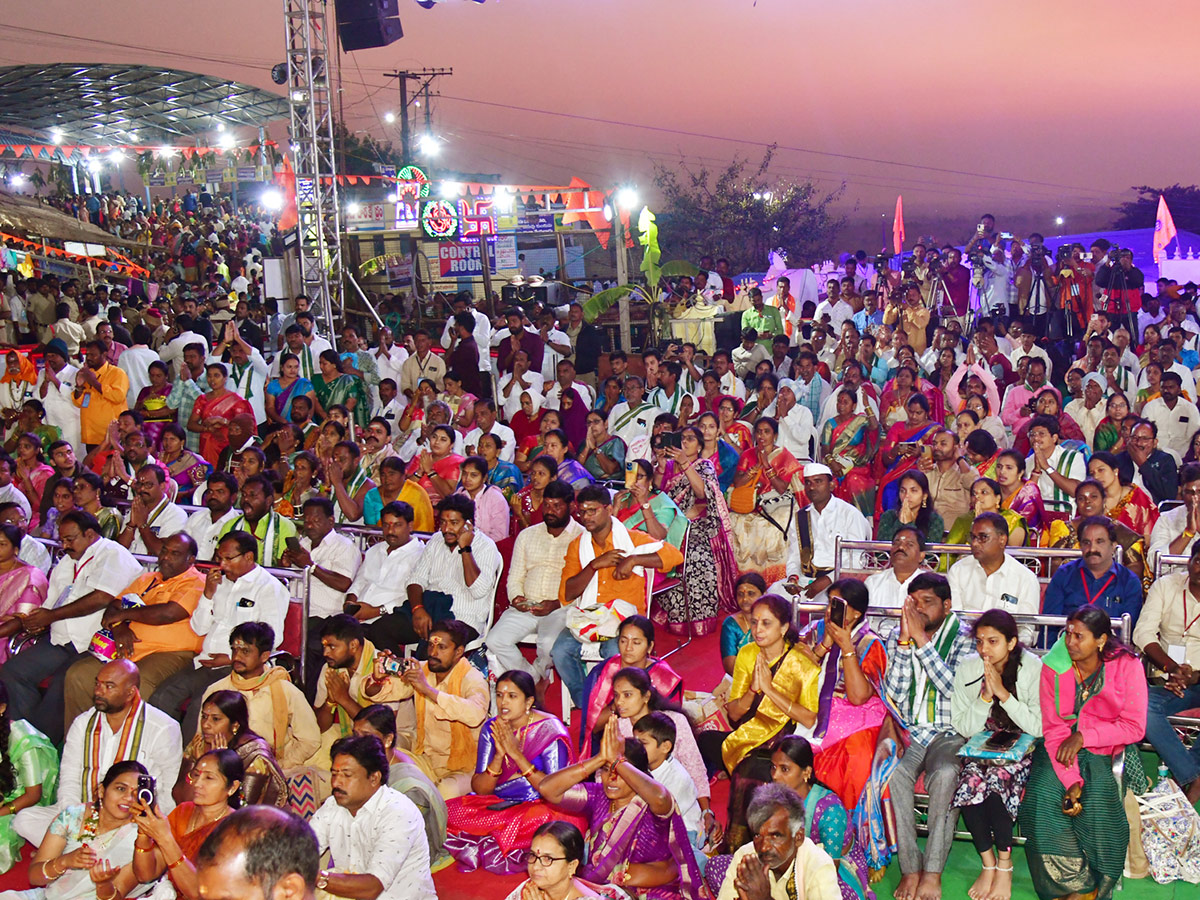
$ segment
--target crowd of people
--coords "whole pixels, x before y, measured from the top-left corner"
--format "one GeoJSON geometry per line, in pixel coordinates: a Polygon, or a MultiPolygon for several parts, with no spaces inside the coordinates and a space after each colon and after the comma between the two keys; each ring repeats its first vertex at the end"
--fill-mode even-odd
{"type": "Polygon", "coordinates": [[[29,882],[51,900],[108,900],[168,889],[194,900],[226,841],[252,841],[267,826],[331,854],[329,869],[297,868],[301,889],[363,900],[436,897],[431,873],[443,865],[530,877],[513,898],[607,897],[868,900],[893,859],[901,872],[897,900],[937,900],[959,813],[980,858],[971,900],[1007,900],[1024,876],[1042,898],[1108,896],[1138,857],[1127,796],[1147,789],[1136,746],[1147,740],[1192,803],[1200,798],[1200,749],[1183,745],[1168,718],[1200,704],[1200,468],[1195,287],[1162,282],[1148,295],[1125,254],[1101,242],[1051,258],[1038,240],[1007,244],[987,216],[963,254],[921,246],[899,270],[855,258],[806,306],[781,278],[772,296],[734,285],[722,260],[671,285],[680,304],[699,296],[742,313],[739,345],[710,350],[674,340],[635,354],[613,349],[578,305],[551,309],[534,301],[488,316],[462,291],[442,329],[331,331],[300,295],[286,317],[260,301],[260,255],[270,237],[219,205],[104,211],[99,222],[150,224],[163,258],[139,289],[3,271],[4,374],[0,379],[0,864],[15,866],[25,840],[36,846],[29,882]],[[720,632],[710,681],[690,685],[655,648],[664,633],[695,638],[720,632]],[[839,572],[862,567],[858,548],[836,560],[837,541],[880,542],[889,564],[863,580],[839,572]],[[1057,547],[1044,563],[1048,586],[1008,550],[1057,547]],[[551,675],[563,684],[564,719],[544,710],[551,675]],[[922,777],[928,839],[921,850],[914,813],[922,777]],[[729,803],[718,809],[711,786],[728,777],[729,803]],[[1018,826],[1029,874],[1013,872],[1018,826]],[[1158,576],[1163,555],[1189,561],[1158,576]]]}

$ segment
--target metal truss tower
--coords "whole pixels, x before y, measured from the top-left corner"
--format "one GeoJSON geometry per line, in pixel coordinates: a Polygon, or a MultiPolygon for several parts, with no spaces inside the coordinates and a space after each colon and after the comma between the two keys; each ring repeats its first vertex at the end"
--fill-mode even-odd
{"type": "Polygon", "coordinates": [[[330,83],[337,56],[336,33],[330,35],[327,8],[333,0],[283,0],[286,28],[286,53],[290,115],[290,149],[294,160],[300,275],[304,291],[322,310],[329,339],[334,340],[334,314],[342,312],[343,269],[338,176],[334,137],[334,98],[330,83]]]}

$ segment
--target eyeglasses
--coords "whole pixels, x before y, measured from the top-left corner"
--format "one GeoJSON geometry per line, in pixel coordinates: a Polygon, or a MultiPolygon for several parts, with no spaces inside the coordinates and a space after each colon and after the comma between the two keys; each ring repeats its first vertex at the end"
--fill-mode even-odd
{"type": "Polygon", "coordinates": [[[527,866],[536,864],[548,868],[554,863],[560,861],[566,861],[566,857],[557,857],[539,854],[532,851],[527,851],[524,856],[524,861],[527,866]]]}

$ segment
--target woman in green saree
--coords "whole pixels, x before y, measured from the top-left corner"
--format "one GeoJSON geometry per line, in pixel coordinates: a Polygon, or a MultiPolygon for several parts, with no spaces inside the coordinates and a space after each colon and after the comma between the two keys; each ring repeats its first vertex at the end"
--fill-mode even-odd
{"type": "Polygon", "coordinates": [[[322,410],[326,410],[335,405],[343,405],[350,411],[355,425],[366,428],[370,417],[370,405],[362,379],[356,376],[342,373],[342,360],[336,351],[326,350],[321,353],[319,359],[320,374],[315,374],[312,379],[315,394],[322,410]]]}
{"type": "Polygon", "coordinates": [[[58,754],[52,743],[24,720],[11,721],[7,713],[8,702],[7,692],[0,683],[0,798],[4,799],[0,806],[0,873],[8,872],[20,857],[24,839],[16,833],[13,824],[16,812],[27,807],[52,804],[55,800],[58,776],[58,754]]]}
{"type": "Polygon", "coordinates": [[[864,515],[873,520],[875,513],[876,481],[870,470],[870,463],[878,447],[879,426],[869,405],[865,405],[865,413],[855,412],[858,400],[856,392],[848,387],[839,391],[836,403],[837,414],[825,423],[820,437],[824,463],[829,466],[838,481],[837,496],[857,507],[864,515]]]}

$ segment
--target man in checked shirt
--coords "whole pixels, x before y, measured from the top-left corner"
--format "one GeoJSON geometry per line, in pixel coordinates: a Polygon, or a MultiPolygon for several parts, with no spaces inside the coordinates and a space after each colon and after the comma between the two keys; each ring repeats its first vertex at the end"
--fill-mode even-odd
{"type": "Polygon", "coordinates": [[[953,613],[949,582],[940,574],[922,573],[911,582],[898,627],[889,635],[885,689],[912,741],[888,781],[896,814],[897,840],[902,877],[895,893],[896,898],[927,898],[940,896],[942,871],[953,840],[957,811],[951,806],[961,765],[957,753],[964,742],[951,725],[951,701],[956,666],[974,649],[969,627],[953,613]],[[917,844],[913,797],[916,780],[923,771],[929,800],[928,821],[929,832],[923,861],[917,844]]]}

